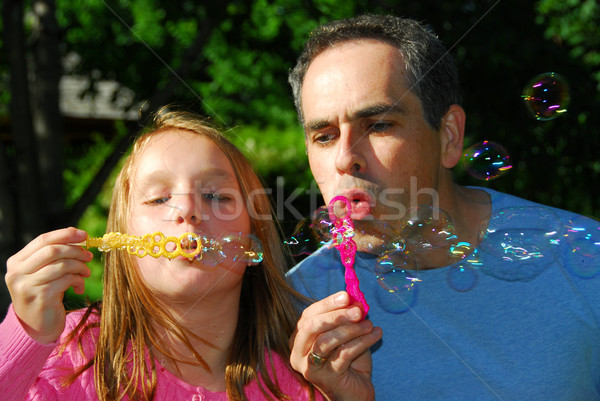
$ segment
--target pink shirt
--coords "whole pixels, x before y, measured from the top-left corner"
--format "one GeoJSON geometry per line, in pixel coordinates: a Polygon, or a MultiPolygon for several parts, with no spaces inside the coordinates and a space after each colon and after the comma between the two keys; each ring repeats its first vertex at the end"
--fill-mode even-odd
{"type": "MultiPolygon", "coordinates": [[[[60,341],[74,328],[81,318],[83,311],[77,311],[67,315],[65,330],[57,343],[46,345],[36,342],[25,332],[11,306],[5,319],[0,326],[0,399],[7,401],[38,400],[58,400],[63,401],[98,400],[94,383],[93,368],[88,369],[76,379],[72,385],[64,387],[60,380],[88,361],[95,351],[95,342],[98,336],[98,328],[89,330],[83,335],[82,344],[85,356],[79,351],[76,340],[69,343],[62,354],[58,354],[60,341]]],[[[155,360],[157,368],[157,384],[155,400],[223,401],[228,399],[225,392],[212,392],[198,386],[194,386],[183,381],[164,368],[155,360]]],[[[309,400],[308,390],[301,385],[296,375],[280,356],[272,354],[277,374],[277,381],[281,390],[293,400],[309,400]]],[[[245,391],[249,400],[266,400],[255,381],[246,386],[245,391]]],[[[323,400],[322,396],[316,391],[316,400],[323,400]]],[[[96,316],[92,315],[89,320],[98,320],[96,316]]]]}

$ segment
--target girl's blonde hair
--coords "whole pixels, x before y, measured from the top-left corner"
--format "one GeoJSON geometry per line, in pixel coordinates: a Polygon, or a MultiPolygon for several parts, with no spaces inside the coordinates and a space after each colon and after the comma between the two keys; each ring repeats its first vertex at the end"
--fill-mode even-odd
{"type": "MultiPolygon", "coordinates": [[[[260,180],[243,154],[216,129],[207,124],[205,120],[190,112],[170,111],[163,108],[155,116],[153,125],[137,139],[115,183],[107,225],[107,232],[127,232],[127,226],[132,172],[140,155],[150,139],[167,130],[181,130],[212,140],[231,161],[251,218],[253,231],[263,245],[264,259],[258,266],[247,268],[243,278],[237,327],[233,343],[228,356],[225,378],[228,399],[245,401],[244,386],[256,379],[262,391],[267,394],[259,378],[269,391],[279,399],[288,399],[270,377],[277,377],[273,362],[266,363],[272,351],[289,361],[289,338],[295,327],[303,298],[288,285],[285,279],[285,268],[291,260],[284,254],[278,224],[273,220],[272,206],[260,180]]],[[[132,399],[152,400],[156,387],[156,365],[147,352],[153,348],[174,361],[182,361],[166,348],[155,327],[160,327],[175,336],[187,346],[196,364],[209,368],[190,343],[190,336],[202,340],[180,326],[174,316],[145,284],[134,264],[133,257],[125,252],[108,252],[105,261],[103,299],[101,307],[100,332],[94,360],[87,365],[93,364],[96,387],[100,401],[119,400],[126,396],[132,399]]],[[[299,377],[299,381],[305,384],[313,397],[314,389],[299,377]]]]}

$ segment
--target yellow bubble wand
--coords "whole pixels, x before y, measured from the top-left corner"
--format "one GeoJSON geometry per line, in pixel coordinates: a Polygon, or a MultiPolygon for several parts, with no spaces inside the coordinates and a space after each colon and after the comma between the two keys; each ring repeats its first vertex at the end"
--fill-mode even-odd
{"type": "MultiPolygon", "coordinates": [[[[220,243],[197,234],[189,232],[183,234],[178,237],[172,236],[166,236],[159,231],[152,234],[146,234],[140,237],[116,232],[110,232],[101,237],[90,237],[85,241],[73,245],[83,246],[87,249],[94,247],[103,252],[108,252],[112,250],[125,250],[130,254],[141,258],[149,255],[155,258],[164,257],[171,259],[181,256],[190,259],[202,259],[203,253],[210,252],[215,252],[223,257],[227,257],[220,243]]],[[[252,263],[262,262],[263,254],[260,246],[257,242],[257,250],[244,250],[243,255],[229,255],[235,260],[247,260],[252,263]]],[[[226,244],[232,241],[228,238],[223,238],[226,244]]]]}
{"type": "Polygon", "coordinates": [[[110,232],[101,237],[90,237],[85,241],[74,245],[84,246],[87,249],[94,247],[103,252],[108,252],[112,250],[125,250],[130,254],[137,256],[141,258],[147,255],[157,258],[162,256],[171,259],[181,256],[192,259],[199,255],[202,250],[202,237],[194,233],[185,233],[178,237],[172,236],[166,236],[160,232],[156,232],[152,234],[146,234],[140,237],[116,232],[110,232]],[[191,246],[184,248],[185,244],[191,246]]]}

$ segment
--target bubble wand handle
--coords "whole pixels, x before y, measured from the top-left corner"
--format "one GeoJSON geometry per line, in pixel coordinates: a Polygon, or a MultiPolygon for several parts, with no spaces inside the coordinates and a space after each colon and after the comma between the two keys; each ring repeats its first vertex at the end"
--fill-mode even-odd
{"type": "Polygon", "coordinates": [[[147,234],[141,237],[134,236],[117,232],[110,232],[101,237],[90,237],[85,241],[74,245],[79,245],[88,248],[94,247],[103,252],[121,249],[141,258],[147,255],[157,258],[162,256],[171,259],[181,256],[191,259],[195,258],[202,250],[202,238],[198,235],[194,233],[184,233],[180,237],[166,236],[160,232],[156,232],[152,234],[147,234]],[[195,247],[188,249],[183,249],[181,244],[195,242],[195,247]],[[172,249],[168,251],[167,246],[172,249]]]}
{"type": "Polygon", "coordinates": [[[341,195],[333,198],[328,205],[330,219],[333,223],[331,227],[331,232],[333,239],[332,245],[340,252],[341,260],[345,268],[345,275],[346,289],[350,297],[351,303],[361,303],[364,312],[363,319],[367,314],[369,310],[369,306],[362,292],[359,287],[359,281],[354,268],[355,256],[357,249],[356,243],[352,238],[354,235],[354,226],[351,217],[351,203],[346,197],[341,195]],[[334,206],[337,201],[344,202],[346,209],[346,214],[343,218],[339,218],[334,212],[334,206]]]}

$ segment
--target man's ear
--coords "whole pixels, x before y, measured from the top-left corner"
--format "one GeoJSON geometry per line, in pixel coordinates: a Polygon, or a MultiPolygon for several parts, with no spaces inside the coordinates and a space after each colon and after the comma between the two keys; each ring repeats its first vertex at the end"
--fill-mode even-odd
{"type": "Polygon", "coordinates": [[[466,116],[462,107],[455,104],[450,106],[446,114],[442,120],[442,125],[440,129],[441,141],[441,159],[442,165],[446,168],[451,168],[455,166],[462,156],[466,116]]]}

